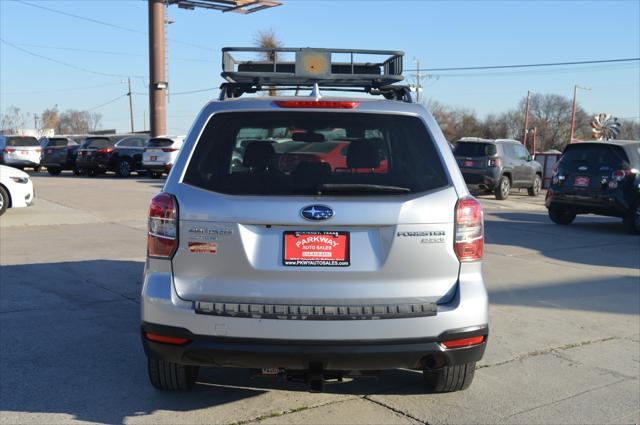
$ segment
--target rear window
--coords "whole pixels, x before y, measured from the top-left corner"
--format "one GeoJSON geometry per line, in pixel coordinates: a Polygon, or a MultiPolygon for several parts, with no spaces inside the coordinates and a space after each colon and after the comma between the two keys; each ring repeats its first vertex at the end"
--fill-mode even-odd
{"type": "Polygon", "coordinates": [[[8,137],[6,140],[6,146],[15,147],[33,147],[40,146],[39,141],[34,137],[8,137]]]}
{"type": "Polygon", "coordinates": [[[76,143],[65,138],[48,138],[46,146],[49,147],[63,147],[68,145],[69,144],[74,144],[76,143]]]}
{"type": "Polygon", "coordinates": [[[115,145],[115,141],[107,138],[100,138],[96,139],[88,139],[85,148],[99,148],[97,149],[103,148],[112,147],[115,145]]]}
{"type": "Polygon", "coordinates": [[[460,156],[473,157],[492,156],[497,153],[496,146],[492,144],[488,143],[479,143],[475,142],[471,143],[467,142],[458,142],[454,149],[454,155],[460,156]]]}
{"type": "Polygon", "coordinates": [[[152,139],[148,141],[147,147],[152,148],[163,148],[170,147],[173,145],[174,141],[170,139],[160,138],[156,138],[158,139],[152,139]]]}
{"type": "Polygon", "coordinates": [[[577,143],[567,147],[560,161],[560,166],[569,170],[574,170],[581,166],[586,166],[592,169],[596,167],[600,168],[605,167],[613,169],[624,168],[629,167],[629,162],[626,154],[623,148],[616,146],[596,144],[581,144],[577,143]]]}
{"type": "Polygon", "coordinates": [[[184,183],[226,194],[255,195],[368,194],[375,192],[390,194],[423,192],[448,185],[448,179],[436,148],[425,126],[419,118],[395,115],[347,113],[275,112],[237,112],[216,114],[209,122],[196,146],[184,178],[184,183]]]}

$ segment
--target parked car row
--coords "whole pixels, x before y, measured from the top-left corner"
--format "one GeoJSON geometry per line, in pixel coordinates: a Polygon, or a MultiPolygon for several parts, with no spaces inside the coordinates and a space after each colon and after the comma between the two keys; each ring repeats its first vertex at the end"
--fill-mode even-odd
{"type": "Polygon", "coordinates": [[[110,135],[106,136],[60,136],[45,138],[39,140],[34,137],[14,136],[0,136],[0,147],[2,151],[1,163],[20,169],[32,168],[36,171],[45,166],[50,175],[58,175],[65,170],[70,170],[77,175],[97,176],[110,171],[121,177],[127,177],[133,172],[143,173],[148,171],[152,178],[159,178],[170,170],[182,144],[183,136],[164,136],[150,139],[147,135],[110,135]]]}

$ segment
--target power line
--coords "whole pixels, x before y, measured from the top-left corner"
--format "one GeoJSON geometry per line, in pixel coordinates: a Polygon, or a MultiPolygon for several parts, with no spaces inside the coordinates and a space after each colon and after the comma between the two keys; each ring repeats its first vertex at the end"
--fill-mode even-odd
{"type": "MultiPolygon", "coordinates": [[[[149,34],[145,31],[141,31],[136,29],[123,26],[100,20],[79,15],[48,7],[21,0],[12,0],[25,5],[55,13],[82,20],[129,32],[147,36],[149,34]]],[[[170,41],[196,48],[209,51],[217,51],[209,47],[203,46],[189,42],[176,39],[169,39],[170,41]]]]}
{"type": "Polygon", "coordinates": [[[0,94],[5,95],[23,95],[36,94],[59,93],[73,91],[87,90],[95,88],[108,87],[118,85],[121,83],[110,83],[108,84],[103,84],[90,86],[70,88],[56,89],[51,90],[31,91],[2,92],[0,94]]]}
{"type": "Polygon", "coordinates": [[[127,96],[127,94],[123,94],[111,100],[97,106],[87,109],[87,111],[92,111],[103,107],[115,102],[116,101],[122,98],[127,96]]]}
{"type": "Polygon", "coordinates": [[[580,61],[566,62],[544,63],[509,65],[476,66],[470,67],[458,67],[436,68],[432,68],[410,69],[405,71],[419,71],[423,72],[446,71],[458,71],[477,70],[498,69],[521,68],[541,67],[556,66],[577,65],[590,64],[623,62],[640,61],[640,58],[625,58],[621,59],[612,59],[600,60],[580,61]]]}
{"type": "Polygon", "coordinates": [[[74,69],[93,74],[111,77],[126,77],[130,76],[138,78],[144,78],[144,76],[138,75],[115,74],[111,73],[107,73],[93,70],[79,66],[66,62],[45,56],[20,47],[12,43],[0,38],[0,42],[32,56],[52,62],[60,64],[74,69]]]}

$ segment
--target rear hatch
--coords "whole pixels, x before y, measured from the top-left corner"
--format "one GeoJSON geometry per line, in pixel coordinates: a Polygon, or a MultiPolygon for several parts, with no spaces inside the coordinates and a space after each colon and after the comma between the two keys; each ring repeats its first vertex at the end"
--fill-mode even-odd
{"type": "Polygon", "coordinates": [[[9,136],[6,140],[5,146],[3,150],[3,154],[7,160],[30,161],[28,162],[39,163],[41,158],[42,150],[39,142],[35,137],[13,136],[9,136]]]}
{"type": "Polygon", "coordinates": [[[92,137],[85,139],[85,142],[79,150],[77,160],[82,163],[91,163],[99,159],[110,156],[113,151],[116,140],[106,137],[92,137]]]}
{"type": "Polygon", "coordinates": [[[64,163],[67,159],[67,148],[69,144],[68,139],[64,138],[49,138],[43,152],[43,162],[48,163],[64,163]]]}
{"type": "Polygon", "coordinates": [[[497,153],[496,146],[490,143],[474,142],[458,142],[454,149],[454,155],[458,164],[458,165],[463,172],[469,169],[483,169],[487,167],[489,162],[489,159],[495,157],[497,153]]]}
{"type": "Polygon", "coordinates": [[[453,296],[459,272],[459,263],[453,248],[454,211],[458,197],[434,143],[421,119],[413,116],[355,113],[282,112],[234,112],[217,114],[210,120],[192,154],[183,181],[175,192],[179,207],[179,246],[172,260],[175,287],[180,298],[197,301],[227,301],[279,303],[340,304],[408,300],[424,302],[444,302],[453,296]],[[334,170],[330,165],[312,161],[300,161],[293,170],[280,168],[278,142],[291,139],[291,128],[309,133],[308,145],[332,142],[329,133],[346,134],[349,141],[344,170],[334,170]],[[382,161],[388,163],[383,173],[378,170],[382,161]]]}
{"type": "Polygon", "coordinates": [[[626,175],[631,167],[627,155],[622,147],[613,145],[587,142],[569,145],[566,149],[558,164],[557,173],[554,179],[554,192],[560,196],[564,195],[571,199],[597,203],[606,198],[624,182],[628,180],[626,175]]]}
{"type": "Polygon", "coordinates": [[[154,165],[165,165],[173,163],[174,160],[180,148],[180,143],[169,138],[153,138],[149,140],[143,154],[143,164],[154,165]]]}

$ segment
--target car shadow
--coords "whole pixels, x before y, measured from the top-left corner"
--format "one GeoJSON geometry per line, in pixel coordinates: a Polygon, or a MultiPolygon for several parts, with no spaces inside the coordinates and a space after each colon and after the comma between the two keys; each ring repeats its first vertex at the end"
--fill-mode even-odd
{"type": "MultiPolygon", "coordinates": [[[[273,391],[310,392],[307,384],[251,377],[246,369],[216,368],[203,368],[195,388],[189,392],[166,393],[154,389],[148,381],[145,357],[140,340],[140,310],[139,297],[144,263],[136,261],[91,260],[87,261],[35,264],[5,265],[1,268],[2,294],[0,305],[2,343],[0,349],[0,411],[22,414],[64,414],[53,421],[73,419],[101,423],[121,423],[131,416],[145,416],[157,411],[188,412],[211,408],[222,408],[228,413],[240,408],[233,403],[255,398],[273,391]]],[[[423,392],[421,373],[407,370],[390,370],[382,373],[378,379],[362,378],[327,384],[324,392],[329,394],[362,395],[377,393],[405,393],[409,391],[423,392]],[[406,389],[417,385],[416,389],[406,389]]],[[[263,413],[272,411],[268,401],[259,401],[263,413]]],[[[295,396],[298,404],[303,396],[295,396]]]]}
{"type": "Polygon", "coordinates": [[[485,215],[485,241],[487,245],[487,252],[500,252],[509,255],[535,255],[540,254],[551,259],[592,266],[614,267],[635,270],[640,269],[640,238],[636,235],[628,234],[619,219],[599,216],[578,216],[572,225],[563,226],[553,223],[545,213],[492,211],[485,215]]]}

